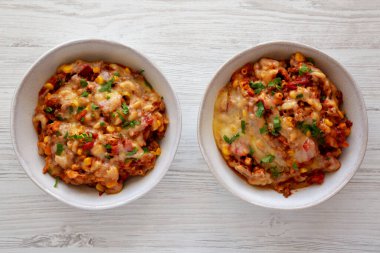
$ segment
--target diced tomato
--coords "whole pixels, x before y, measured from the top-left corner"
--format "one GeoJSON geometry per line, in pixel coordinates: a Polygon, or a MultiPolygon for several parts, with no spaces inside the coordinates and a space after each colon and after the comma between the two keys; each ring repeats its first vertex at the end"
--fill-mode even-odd
{"type": "Polygon", "coordinates": [[[118,155],[119,151],[118,149],[118,145],[113,145],[115,146],[112,146],[111,150],[111,154],[114,155],[118,155]]]}
{"type": "Polygon", "coordinates": [[[147,125],[151,125],[153,122],[153,118],[150,116],[145,116],[144,118],[143,116],[143,120],[147,125]]]}
{"type": "Polygon", "coordinates": [[[97,139],[98,135],[97,133],[92,133],[92,137],[93,139],[97,139]]]}
{"type": "Polygon", "coordinates": [[[81,118],[85,116],[87,114],[87,110],[83,110],[83,111],[79,113],[76,117],[77,117],[77,120],[81,120],[81,118]]]}
{"type": "Polygon", "coordinates": [[[89,143],[85,143],[82,147],[83,150],[89,150],[93,148],[94,144],[94,142],[87,142],[89,143]]]}
{"type": "Polygon", "coordinates": [[[322,172],[314,174],[311,178],[311,182],[315,184],[322,184],[324,181],[325,174],[322,172]]]}
{"type": "Polygon", "coordinates": [[[96,75],[93,71],[92,67],[87,64],[86,64],[78,74],[80,76],[88,80],[93,81],[95,79],[95,75],[96,75]]]}
{"type": "Polygon", "coordinates": [[[306,75],[296,77],[294,80],[287,83],[287,86],[289,86],[293,87],[299,85],[307,86],[312,84],[311,81],[311,76],[307,74],[304,74],[306,75]]]}

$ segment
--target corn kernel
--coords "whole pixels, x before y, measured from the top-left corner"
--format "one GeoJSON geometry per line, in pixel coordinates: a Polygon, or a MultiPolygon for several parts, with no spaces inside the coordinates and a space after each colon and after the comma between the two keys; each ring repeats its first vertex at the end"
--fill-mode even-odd
{"type": "Polygon", "coordinates": [[[305,61],[305,57],[300,53],[298,51],[295,55],[295,59],[297,62],[301,62],[305,61]]]}
{"type": "Polygon", "coordinates": [[[104,82],[104,78],[103,80],[102,76],[99,75],[95,80],[95,82],[99,84],[103,84],[104,82]]]}
{"type": "Polygon", "coordinates": [[[99,183],[96,185],[96,190],[100,192],[104,192],[105,190],[104,186],[99,183]]]}
{"type": "Polygon", "coordinates": [[[235,88],[239,85],[239,81],[237,79],[235,80],[234,80],[232,84],[233,88],[235,88]]]}
{"type": "Polygon", "coordinates": [[[83,163],[86,167],[87,166],[91,165],[92,159],[93,158],[87,157],[83,160],[83,163]]]}
{"type": "Polygon", "coordinates": [[[76,107],[80,106],[79,105],[79,103],[77,99],[76,99],[72,101],[72,105],[76,107]]]}
{"type": "Polygon", "coordinates": [[[130,69],[127,67],[126,66],[125,71],[127,74],[128,75],[132,74],[131,73],[130,69]]]}
{"type": "Polygon", "coordinates": [[[114,81],[116,82],[120,79],[119,78],[118,76],[113,76],[114,81]]]}
{"type": "Polygon", "coordinates": [[[50,90],[54,89],[54,87],[52,83],[47,83],[43,86],[47,89],[50,90]]]}
{"type": "Polygon", "coordinates": [[[112,188],[117,185],[117,182],[115,181],[111,182],[107,182],[106,185],[107,188],[112,188]]]}
{"type": "Polygon", "coordinates": [[[161,125],[161,121],[159,120],[157,120],[153,122],[152,127],[153,131],[157,130],[161,125]]]}
{"type": "Polygon", "coordinates": [[[292,154],[293,156],[295,152],[292,150],[288,150],[288,152],[287,153],[292,156],[292,154]]]}
{"type": "Polygon", "coordinates": [[[73,69],[72,65],[63,65],[61,68],[61,70],[65,73],[71,73],[72,69],[73,69]]]}
{"type": "Polygon", "coordinates": [[[328,119],[324,119],[324,123],[328,126],[330,127],[334,124],[328,119]]]}
{"type": "Polygon", "coordinates": [[[291,97],[289,98],[295,99],[297,95],[295,91],[291,91],[289,95],[291,97]]]}
{"type": "Polygon", "coordinates": [[[242,117],[245,118],[247,117],[247,111],[248,110],[244,109],[242,111],[242,117]]]}
{"type": "Polygon", "coordinates": [[[114,127],[109,125],[109,126],[106,127],[106,130],[111,133],[112,133],[116,130],[115,129],[114,127]]]}
{"type": "Polygon", "coordinates": [[[309,137],[311,136],[311,133],[309,129],[306,133],[306,136],[309,137]]]}
{"type": "Polygon", "coordinates": [[[306,168],[301,168],[300,171],[300,173],[305,173],[309,170],[306,168]]]}
{"type": "Polygon", "coordinates": [[[77,151],[78,156],[79,155],[82,155],[83,151],[80,147],[77,151]]]}
{"type": "Polygon", "coordinates": [[[44,143],[45,143],[49,142],[50,138],[49,136],[45,136],[44,139],[44,143]]]}
{"type": "Polygon", "coordinates": [[[157,148],[155,152],[155,153],[157,156],[161,154],[161,149],[159,148],[157,148]]]}
{"type": "Polygon", "coordinates": [[[123,94],[125,96],[130,97],[131,95],[128,91],[124,91],[123,94]]]}
{"type": "Polygon", "coordinates": [[[222,151],[223,155],[228,156],[230,155],[229,147],[226,145],[222,147],[222,151]]]}
{"type": "Polygon", "coordinates": [[[116,127],[116,131],[119,132],[121,131],[121,127],[117,126],[119,127],[116,127]]]}
{"type": "Polygon", "coordinates": [[[340,111],[338,109],[338,113],[340,117],[340,118],[344,118],[344,114],[340,111]]]}
{"type": "Polygon", "coordinates": [[[92,69],[94,73],[100,73],[100,68],[98,67],[93,67],[92,69]]]}

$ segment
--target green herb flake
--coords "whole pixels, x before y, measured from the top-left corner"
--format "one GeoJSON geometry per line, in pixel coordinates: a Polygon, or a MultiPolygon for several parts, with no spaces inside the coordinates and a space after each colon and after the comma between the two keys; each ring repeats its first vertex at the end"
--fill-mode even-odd
{"type": "Polygon", "coordinates": [[[107,144],[103,146],[108,150],[112,149],[112,146],[110,144],[107,144]]]}
{"type": "Polygon", "coordinates": [[[303,94],[297,94],[296,99],[299,99],[303,98],[303,94]]]}
{"type": "Polygon", "coordinates": [[[77,109],[77,113],[79,113],[85,109],[85,106],[79,106],[77,109]]]}
{"type": "Polygon", "coordinates": [[[64,117],[63,119],[62,115],[58,115],[56,116],[59,121],[64,121],[64,117]]]}
{"type": "Polygon", "coordinates": [[[252,158],[253,157],[254,151],[254,150],[250,145],[249,148],[249,154],[252,158]]]}
{"type": "Polygon", "coordinates": [[[255,93],[256,94],[262,93],[261,92],[262,90],[266,88],[265,87],[262,82],[256,82],[250,81],[250,83],[249,84],[252,89],[254,89],[255,93]]]}
{"type": "Polygon", "coordinates": [[[304,122],[298,122],[297,124],[297,128],[300,129],[305,135],[309,130],[310,132],[312,137],[314,137],[320,144],[324,143],[324,139],[323,132],[318,128],[316,120],[313,120],[312,124],[308,124],[304,122]]]}
{"type": "Polygon", "coordinates": [[[283,89],[282,88],[281,84],[282,82],[281,78],[280,77],[276,77],[278,78],[275,78],[271,81],[269,82],[268,87],[274,87],[279,90],[283,89]]]}
{"type": "Polygon", "coordinates": [[[143,149],[144,153],[149,153],[149,149],[146,147],[141,148],[143,149]]]}
{"type": "Polygon", "coordinates": [[[121,107],[122,107],[122,110],[124,114],[128,114],[129,113],[129,109],[126,103],[124,102],[121,107]]]}
{"type": "Polygon", "coordinates": [[[105,126],[105,122],[100,122],[100,126],[102,127],[105,126]]]}
{"type": "Polygon", "coordinates": [[[110,98],[109,94],[108,96],[107,94],[106,99],[109,100],[110,98]]]}
{"type": "Polygon", "coordinates": [[[86,87],[88,86],[88,82],[84,79],[81,79],[80,82],[81,87],[85,88],[86,87]]]}
{"type": "Polygon", "coordinates": [[[146,70],[142,69],[138,72],[140,75],[144,73],[144,71],[146,70]]]}
{"type": "Polygon", "coordinates": [[[57,137],[62,136],[61,132],[60,131],[56,131],[55,134],[57,137]]]}
{"type": "Polygon", "coordinates": [[[56,145],[56,155],[59,155],[59,157],[62,153],[64,149],[64,148],[63,144],[59,143],[56,145]]]}
{"type": "Polygon", "coordinates": [[[306,57],[306,61],[312,63],[314,66],[315,62],[314,59],[311,57],[306,57]]]}
{"type": "Polygon", "coordinates": [[[47,113],[52,113],[53,112],[53,108],[51,107],[47,107],[43,110],[47,113]]]}
{"type": "Polygon", "coordinates": [[[68,139],[69,135],[67,131],[64,136],[64,139],[68,139]]]}
{"type": "Polygon", "coordinates": [[[240,134],[238,133],[236,134],[230,138],[229,138],[225,135],[224,134],[223,138],[228,144],[232,144],[234,141],[240,137],[240,134]]]}
{"type": "Polygon", "coordinates": [[[82,92],[81,97],[88,97],[89,93],[87,91],[83,91],[85,92],[82,92]]]}
{"type": "Polygon", "coordinates": [[[137,153],[138,149],[137,147],[133,147],[135,148],[131,151],[126,153],[127,156],[132,156],[137,153]]]}
{"type": "Polygon", "coordinates": [[[73,106],[69,106],[68,109],[68,110],[71,115],[74,111],[74,110],[73,106]]]}
{"type": "Polygon", "coordinates": [[[113,75],[119,77],[120,75],[120,73],[116,71],[113,75]]]}
{"type": "Polygon", "coordinates": [[[125,121],[122,125],[123,128],[126,128],[135,127],[136,125],[140,125],[141,123],[141,122],[137,120],[133,120],[129,122],[127,121],[125,121]]]}
{"type": "Polygon", "coordinates": [[[279,117],[280,116],[275,116],[273,120],[273,124],[274,132],[278,133],[281,129],[281,121],[279,117]]]}
{"type": "Polygon", "coordinates": [[[278,167],[271,167],[270,170],[271,174],[273,178],[278,178],[281,174],[281,172],[276,168],[278,167]]]}
{"type": "Polygon", "coordinates": [[[243,120],[241,120],[241,130],[243,134],[245,134],[246,126],[246,122],[243,120]]]}
{"type": "Polygon", "coordinates": [[[54,186],[52,187],[57,188],[59,180],[58,176],[57,178],[56,176],[54,186]]]}
{"type": "Polygon", "coordinates": [[[91,107],[93,110],[98,110],[100,107],[95,104],[92,104],[91,107]]]}
{"type": "Polygon", "coordinates": [[[298,170],[298,166],[296,162],[292,162],[294,163],[292,165],[293,169],[298,170]]]}
{"type": "Polygon", "coordinates": [[[109,154],[105,154],[105,158],[107,159],[111,159],[112,158],[109,154]]]}
{"type": "Polygon", "coordinates": [[[120,112],[117,112],[117,114],[120,119],[123,123],[127,121],[126,120],[120,112]]]}
{"type": "Polygon", "coordinates": [[[299,69],[299,75],[301,76],[307,73],[313,72],[312,71],[306,64],[302,64],[302,65],[299,69]]]}
{"type": "Polygon", "coordinates": [[[270,163],[274,161],[275,156],[271,154],[268,155],[261,159],[261,163],[270,163]]]}
{"type": "Polygon", "coordinates": [[[111,79],[104,83],[100,89],[98,90],[101,92],[111,92],[112,86],[112,85],[114,82],[114,78],[112,77],[111,79]]]}
{"type": "Polygon", "coordinates": [[[257,107],[256,116],[260,118],[262,117],[265,111],[264,105],[263,105],[262,101],[260,101],[257,103],[257,107]]]}
{"type": "Polygon", "coordinates": [[[267,134],[268,132],[268,128],[266,124],[262,127],[260,128],[259,129],[260,134],[267,134]]]}
{"type": "Polygon", "coordinates": [[[83,123],[85,119],[83,116],[81,119],[80,117],[80,121],[83,123]]]}

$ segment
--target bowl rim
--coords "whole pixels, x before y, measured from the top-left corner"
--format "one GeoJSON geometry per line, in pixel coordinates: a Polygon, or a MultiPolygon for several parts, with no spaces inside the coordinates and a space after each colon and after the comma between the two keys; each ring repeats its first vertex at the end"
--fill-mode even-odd
{"type": "Polygon", "coordinates": [[[239,52],[223,63],[217,70],[208,84],[204,93],[198,112],[197,137],[199,146],[202,154],[207,164],[209,169],[217,180],[230,192],[239,198],[252,204],[270,209],[285,210],[294,210],[303,209],[318,205],[332,197],[345,187],[360,167],[365,155],[368,141],[368,119],[365,102],[362,93],[361,93],[355,80],[342,64],[324,52],[312,46],[298,42],[283,40],[274,40],[272,41],[262,42],[239,52]],[[233,62],[244,55],[254,50],[259,50],[263,47],[269,46],[271,45],[283,45],[294,46],[319,53],[329,61],[332,62],[341,68],[344,74],[349,78],[352,83],[360,102],[364,121],[362,122],[364,131],[361,145],[361,149],[357,156],[357,166],[347,174],[344,181],[328,194],[314,202],[307,204],[303,204],[293,207],[286,207],[260,203],[255,202],[244,195],[240,194],[240,192],[226,183],[223,177],[219,175],[212,162],[209,157],[209,154],[203,142],[201,125],[204,116],[203,112],[205,104],[205,100],[209,97],[211,87],[217,77],[223,70],[225,68],[233,62]]]}
{"type": "Polygon", "coordinates": [[[68,40],[57,45],[45,52],[35,60],[25,73],[14,91],[10,112],[10,128],[12,143],[17,159],[28,176],[40,189],[62,202],[70,206],[85,210],[104,210],[118,207],[132,202],[142,197],[154,188],[162,179],[166,174],[172,164],[178,149],[182,131],[182,118],[180,102],[176,93],[161,70],[150,58],[138,51],[126,45],[112,40],[108,40],[93,38],[68,40]],[[85,44],[87,43],[92,43],[107,44],[113,46],[122,47],[132,52],[140,57],[158,71],[159,73],[167,84],[169,91],[174,99],[176,109],[175,116],[177,123],[173,126],[177,129],[177,133],[174,139],[175,144],[168,156],[167,166],[164,167],[162,171],[153,181],[149,186],[144,188],[137,194],[135,194],[127,200],[120,201],[116,201],[112,203],[103,205],[95,205],[81,204],[77,202],[72,202],[68,199],[62,197],[58,194],[43,186],[32,174],[28,165],[20,153],[16,142],[15,125],[16,104],[17,104],[19,97],[19,93],[21,89],[26,81],[29,74],[33,72],[38,64],[42,61],[50,57],[51,54],[66,47],[76,45],[85,44]]]}

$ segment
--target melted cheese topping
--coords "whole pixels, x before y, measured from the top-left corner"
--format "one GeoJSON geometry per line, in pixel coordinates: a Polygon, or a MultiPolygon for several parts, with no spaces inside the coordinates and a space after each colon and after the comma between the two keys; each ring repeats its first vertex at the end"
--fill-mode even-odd
{"type": "Polygon", "coordinates": [[[233,74],[230,82],[220,90],[215,103],[213,125],[214,136],[218,147],[230,167],[246,178],[251,185],[269,185],[286,196],[290,195],[290,189],[302,187],[312,183],[322,183],[324,172],[339,170],[340,164],[337,158],[340,154],[342,148],[348,145],[345,141],[350,132],[351,122],[342,117],[343,113],[339,108],[341,94],[322,72],[311,63],[306,61],[304,56],[297,53],[287,62],[264,58],[253,64],[247,64],[233,74]],[[338,129],[342,124],[345,130],[344,135],[338,129]],[[343,140],[344,145],[340,145],[336,139],[343,140]]]}
{"type": "Polygon", "coordinates": [[[59,67],[56,74],[49,79],[39,93],[39,99],[33,119],[34,125],[39,136],[38,146],[40,154],[44,156],[46,161],[44,172],[49,172],[52,176],[60,178],[66,183],[78,185],[85,184],[96,188],[99,192],[114,193],[118,192],[122,189],[124,181],[131,176],[143,176],[154,167],[155,161],[161,151],[158,142],[164,135],[168,122],[165,112],[165,105],[161,96],[155,92],[141,74],[126,67],[116,64],[109,64],[101,61],[95,62],[86,62],[80,60],[59,67]]]}

